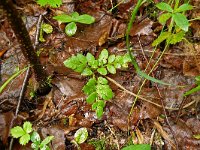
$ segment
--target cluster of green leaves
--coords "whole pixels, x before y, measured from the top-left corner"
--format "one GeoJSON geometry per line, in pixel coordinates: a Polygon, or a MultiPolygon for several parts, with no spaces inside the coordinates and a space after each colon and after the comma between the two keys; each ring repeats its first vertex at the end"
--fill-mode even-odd
{"type": "Polygon", "coordinates": [[[89,76],[91,77],[84,87],[83,88],[83,92],[88,96],[86,100],[89,104],[92,104],[92,109],[96,111],[96,114],[99,119],[102,116],[104,107],[105,107],[105,101],[108,100],[112,99],[114,95],[108,83],[107,79],[104,78],[100,76],[101,77],[96,78],[94,74],[98,73],[101,75],[107,75],[108,73],[115,74],[116,74],[116,69],[124,68],[128,68],[128,63],[132,61],[131,60],[128,54],[122,55],[117,55],[117,56],[113,54],[109,56],[108,50],[104,49],[103,49],[100,54],[97,60],[91,53],[87,53],[87,55],[85,56],[81,54],[77,54],[76,56],[73,56],[64,61],[64,65],[69,68],[70,68],[84,76],[89,76]]]}
{"type": "Polygon", "coordinates": [[[53,31],[53,27],[49,24],[44,23],[41,25],[40,32],[39,41],[44,42],[45,42],[45,40],[43,36],[44,32],[47,34],[54,32],[53,31]]]}
{"type": "Polygon", "coordinates": [[[100,54],[97,60],[91,53],[87,53],[87,55],[85,56],[81,54],[77,54],[76,56],[73,56],[64,61],[64,65],[69,68],[70,68],[84,76],[88,76],[95,75],[93,74],[97,71],[99,74],[103,75],[107,75],[108,73],[115,74],[116,74],[116,69],[125,68],[129,67],[128,66],[128,63],[132,61],[131,60],[128,54],[122,55],[124,56],[118,55],[117,56],[113,54],[111,55],[109,55],[108,50],[104,49],[103,49],[100,54]]]}
{"type": "Polygon", "coordinates": [[[86,103],[92,104],[92,110],[95,110],[96,112],[97,117],[99,118],[103,115],[103,111],[105,106],[105,100],[109,100],[113,98],[114,94],[113,94],[112,90],[108,84],[108,80],[102,77],[98,77],[97,81],[95,78],[91,78],[83,88],[84,93],[88,96],[86,100],[88,102],[86,103]]]}
{"type": "Polygon", "coordinates": [[[87,14],[79,15],[79,13],[77,12],[72,12],[74,13],[69,14],[71,15],[63,14],[56,16],[55,16],[52,18],[62,23],[68,23],[65,28],[65,32],[68,36],[72,36],[76,33],[77,29],[77,27],[76,23],[87,24],[91,24],[95,22],[95,18],[87,14]]]}
{"type": "Polygon", "coordinates": [[[19,142],[21,145],[25,145],[31,140],[32,142],[31,147],[35,150],[50,150],[49,146],[48,145],[50,142],[54,137],[52,136],[48,136],[43,140],[41,141],[40,135],[37,132],[33,131],[32,126],[32,124],[31,123],[27,121],[28,122],[24,122],[23,127],[17,126],[11,129],[11,136],[15,138],[19,138],[19,142]]]}
{"type": "Polygon", "coordinates": [[[184,92],[184,96],[187,96],[196,92],[200,91],[200,76],[199,76],[195,77],[195,78],[197,86],[194,88],[190,90],[185,93],[184,92]]]}
{"type": "Polygon", "coordinates": [[[93,145],[95,148],[95,150],[106,150],[106,139],[104,138],[100,139],[93,139],[89,141],[89,144],[93,145]]]}
{"type": "Polygon", "coordinates": [[[45,6],[49,5],[51,7],[55,8],[60,7],[61,3],[62,5],[62,0],[36,0],[37,3],[41,6],[45,6]]]}
{"type": "Polygon", "coordinates": [[[191,10],[193,9],[192,5],[186,4],[186,3],[178,7],[175,4],[174,9],[168,4],[164,2],[161,2],[156,5],[157,8],[163,11],[165,11],[165,13],[164,13],[158,18],[159,22],[163,25],[165,25],[167,21],[171,18],[171,22],[169,26],[169,28],[172,28],[175,21],[176,33],[172,33],[171,29],[167,30],[169,31],[162,32],[160,36],[154,41],[152,45],[155,46],[159,44],[165,40],[166,40],[168,44],[175,44],[179,42],[184,38],[185,32],[187,32],[189,27],[189,22],[185,15],[183,13],[186,11],[191,10]]]}

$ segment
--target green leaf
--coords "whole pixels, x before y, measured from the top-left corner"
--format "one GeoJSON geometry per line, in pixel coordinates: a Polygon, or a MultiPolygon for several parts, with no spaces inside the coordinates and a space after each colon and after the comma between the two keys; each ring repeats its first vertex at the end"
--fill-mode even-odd
{"type": "Polygon", "coordinates": [[[196,134],[198,135],[193,135],[194,138],[200,140],[200,134],[196,134]]]}
{"type": "Polygon", "coordinates": [[[96,85],[96,79],[94,78],[92,78],[90,79],[89,80],[85,86],[84,86],[82,90],[83,90],[86,95],[89,95],[97,90],[95,89],[96,85]]]}
{"type": "Polygon", "coordinates": [[[108,100],[112,99],[112,98],[114,95],[111,88],[110,89],[109,85],[107,85],[97,84],[96,87],[96,89],[98,96],[104,100],[108,100]]]}
{"type": "Polygon", "coordinates": [[[45,145],[40,145],[40,150],[50,150],[49,146],[45,145]]]}
{"type": "Polygon", "coordinates": [[[97,71],[99,73],[102,75],[107,75],[107,71],[106,68],[98,68],[97,71]]]}
{"type": "Polygon", "coordinates": [[[41,144],[41,146],[46,145],[52,141],[54,137],[55,136],[48,136],[41,142],[40,146],[41,144]]]}
{"type": "Polygon", "coordinates": [[[107,68],[107,70],[112,74],[116,74],[116,70],[114,66],[113,65],[109,65],[108,63],[107,68]]]}
{"type": "Polygon", "coordinates": [[[102,77],[98,77],[97,83],[99,84],[103,84],[104,85],[108,84],[108,80],[102,77]]]}
{"type": "Polygon", "coordinates": [[[123,56],[117,55],[115,60],[114,63],[115,68],[119,68],[117,69],[121,68],[121,67],[123,64],[124,63],[123,56]]]}
{"type": "Polygon", "coordinates": [[[105,105],[104,101],[100,100],[99,100],[92,105],[92,110],[95,110],[96,112],[97,117],[100,118],[101,118],[103,114],[103,110],[105,106],[105,105]]]}
{"type": "Polygon", "coordinates": [[[196,84],[200,85],[200,76],[196,76],[195,79],[196,80],[196,84]]]}
{"type": "Polygon", "coordinates": [[[86,102],[90,104],[93,104],[95,101],[97,97],[97,93],[95,92],[92,93],[87,97],[86,102]]]}
{"type": "Polygon", "coordinates": [[[88,134],[88,132],[86,128],[81,128],[77,130],[74,136],[75,141],[79,144],[83,143],[87,140],[88,134]]]}
{"type": "Polygon", "coordinates": [[[73,21],[72,17],[68,15],[64,14],[60,14],[62,15],[55,16],[52,18],[63,23],[68,23],[73,21]]]}
{"type": "Polygon", "coordinates": [[[32,132],[32,124],[30,122],[26,121],[25,123],[24,121],[23,128],[26,133],[28,133],[32,132]]]}
{"type": "Polygon", "coordinates": [[[123,62],[123,64],[125,64],[132,61],[131,60],[131,59],[129,54],[127,53],[123,56],[123,60],[122,58],[123,62]]]}
{"type": "Polygon", "coordinates": [[[108,55],[108,51],[109,50],[103,49],[100,54],[98,59],[101,64],[101,61],[104,65],[105,64],[107,63],[108,55]]]}
{"type": "Polygon", "coordinates": [[[172,17],[178,27],[180,27],[182,30],[187,31],[188,31],[189,23],[189,22],[185,15],[184,15],[180,13],[175,13],[171,15],[173,16],[172,17]]]}
{"type": "Polygon", "coordinates": [[[74,12],[70,14],[72,15],[70,16],[74,19],[72,20],[76,20],[79,16],[79,13],[78,12],[74,12]]]}
{"type": "Polygon", "coordinates": [[[35,131],[34,131],[31,136],[31,141],[34,143],[39,142],[39,144],[41,139],[39,134],[35,131]]]}
{"type": "Polygon", "coordinates": [[[115,59],[115,55],[113,54],[109,56],[108,59],[108,64],[109,64],[113,63],[115,59]]]}
{"type": "Polygon", "coordinates": [[[85,68],[81,74],[81,75],[85,76],[89,76],[93,75],[93,73],[90,68],[85,68]]]}
{"type": "Polygon", "coordinates": [[[151,150],[151,146],[147,144],[139,144],[137,145],[132,145],[122,148],[122,150],[151,150]]]}
{"type": "Polygon", "coordinates": [[[21,145],[25,145],[29,142],[30,138],[30,135],[27,133],[25,134],[24,135],[20,137],[19,142],[21,145]]]}
{"type": "Polygon", "coordinates": [[[162,32],[158,37],[157,39],[153,41],[152,46],[156,46],[168,38],[171,34],[170,32],[162,32]]]}
{"type": "Polygon", "coordinates": [[[173,12],[173,11],[172,7],[168,4],[163,2],[159,3],[156,5],[157,8],[164,11],[173,12]]]}
{"type": "Polygon", "coordinates": [[[198,86],[190,90],[185,93],[184,92],[184,96],[187,96],[199,91],[200,91],[200,85],[198,85],[198,86]]]}
{"type": "Polygon", "coordinates": [[[97,105],[96,112],[97,118],[101,118],[103,114],[103,111],[104,107],[98,106],[97,105]]]}
{"type": "Polygon", "coordinates": [[[84,24],[91,24],[95,22],[95,18],[89,15],[85,14],[78,16],[76,20],[76,22],[78,22],[84,24]]]}
{"type": "Polygon", "coordinates": [[[184,31],[180,31],[180,32],[175,34],[171,34],[171,35],[167,40],[168,43],[171,44],[175,44],[183,40],[185,33],[184,31]]]}
{"type": "Polygon", "coordinates": [[[174,11],[177,12],[183,12],[188,10],[192,10],[193,8],[193,6],[189,4],[184,4],[182,5],[174,11]]]}
{"type": "Polygon", "coordinates": [[[49,24],[43,23],[41,27],[44,32],[48,34],[53,32],[53,27],[49,24]]]}
{"type": "Polygon", "coordinates": [[[92,66],[93,62],[95,61],[95,57],[90,53],[87,53],[86,58],[89,65],[92,66]]]}
{"type": "Polygon", "coordinates": [[[37,0],[36,2],[41,6],[49,5],[50,6],[54,8],[60,7],[61,3],[62,5],[62,0],[37,0]]]}
{"type": "Polygon", "coordinates": [[[31,148],[35,149],[33,150],[38,150],[39,149],[39,145],[35,143],[32,143],[31,146],[31,148]]]}
{"type": "Polygon", "coordinates": [[[67,24],[65,28],[65,32],[68,36],[72,36],[76,33],[77,29],[77,27],[75,23],[76,22],[72,22],[68,24],[67,24]]]}
{"type": "Polygon", "coordinates": [[[165,25],[167,20],[173,15],[170,13],[165,13],[161,15],[160,16],[158,19],[160,24],[161,23],[163,25],[165,25]]]}
{"type": "Polygon", "coordinates": [[[27,133],[21,128],[23,127],[17,126],[13,128],[12,127],[10,134],[11,132],[11,136],[15,138],[18,138],[24,135],[25,134],[27,133]]]}

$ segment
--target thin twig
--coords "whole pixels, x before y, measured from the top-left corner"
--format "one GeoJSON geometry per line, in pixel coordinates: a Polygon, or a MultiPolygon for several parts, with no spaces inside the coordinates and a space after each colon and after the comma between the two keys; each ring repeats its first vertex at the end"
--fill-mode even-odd
{"type": "MultiPolygon", "coordinates": [[[[128,90],[121,85],[117,82],[109,77],[106,77],[106,78],[117,86],[125,92],[129,94],[135,96],[133,97],[137,97],[142,100],[152,104],[160,108],[162,108],[162,105],[155,103],[149,100],[148,100],[140,95],[138,95],[128,90]]],[[[193,101],[185,105],[184,105],[183,109],[187,108],[196,102],[196,100],[193,100],[193,101]]],[[[179,110],[179,108],[164,107],[165,109],[170,110],[179,110]]]]}

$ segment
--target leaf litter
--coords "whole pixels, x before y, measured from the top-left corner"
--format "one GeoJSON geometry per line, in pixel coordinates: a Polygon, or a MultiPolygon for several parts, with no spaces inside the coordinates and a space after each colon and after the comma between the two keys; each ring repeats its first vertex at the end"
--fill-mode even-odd
{"type": "MultiPolygon", "coordinates": [[[[106,12],[121,1],[102,0],[93,2],[92,0],[86,1],[81,0],[76,2],[66,0],[60,8],[52,8],[48,9],[39,7],[31,1],[24,3],[23,1],[16,4],[20,9],[25,10],[23,14],[28,21],[26,22],[33,44],[34,42],[37,20],[39,15],[43,13],[43,22],[50,24],[54,29],[52,34],[44,35],[45,42],[39,44],[38,53],[41,61],[47,71],[52,77],[52,94],[37,99],[37,101],[32,101],[30,94],[37,86],[33,74],[30,78],[25,97],[21,105],[16,125],[28,120],[32,121],[35,128],[43,138],[52,134],[55,138],[50,145],[52,149],[76,149],[75,145],[71,143],[77,130],[82,127],[88,128],[88,139],[79,146],[83,149],[95,149],[95,146],[90,144],[90,140],[100,141],[105,139],[105,149],[120,149],[130,141],[134,144],[140,144],[151,143],[155,149],[170,149],[176,147],[175,138],[180,149],[198,149],[199,144],[199,140],[193,137],[199,134],[199,114],[199,92],[187,97],[186,102],[182,95],[193,86],[195,82],[193,77],[199,75],[200,70],[199,65],[200,60],[199,57],[199,43],[190,43],[184,42],[170,47],[168,52],[164,55],[162,59],[154,73],[155,76],[165,82],[172,83],[177,86],[172,87],[158,85],[157,89],[155,83],[147,82],[142,90],[141,96],[162,107],[162,99],[165,106],[169,108],[178,108],[193,102],[184,109],[176,110],[167,109],[167,116],[164,115],[163,108],[145,101],[138,101],[129,120],[128,118],[132,104],[134,100],[134,96],[121,89],[116,83],[118,83],[132,93],[137,93],[142,80],[141,78],[137,76],[132,66],[127,70],[118,70],[117,74],[107,76],[115,81],[109,84],[115,94],[114,98],[106,103],[105,112],[101,119],[97,118],[94,111],[91,110],[91,106],[85,102],[86,97],[83,93],[82,88],[88,79],[63,66],[63,61],[73,55],[81,52],[84,56],[89,52],[97,58],[102,49],[107,48],[111,54],[124,54],[126,51],[126,46],[123,38],[125,35],[129,14],[137,2],[131,0],[123,2],[111,12],[106,12]],[[72,37],[65,36],[63,25],[56,22],[52,17],[61,13],[65,13],[69,14],[77,10],[81,14],[85,13],[95,17],[95,23],[91,25],[85,25],[77,24],[79,31],[72,37]],[[179,111],[180,114],[178,122],[174,122],[179,111]],[[166,116],[169,121],[170,125],[166,122],[166,116]],[[178,86],[186,86],[186,88],[179,88],[178,86]]],[[[131,30],[130,39],[134,54],[141,69],[145,69],[147,65],[145,57],[149,59],[152,53],[153,49],[151,44],[156,37],[160,25],[145,13],[145,6],[142,6],[138,17],[131,30]]],[[[17,67],[23,68],[27,63],[21,53],[17,42],[13,32],[4,16],[0,16],[0,28],[1,32],[0,43],[1,65],[1,84],[12,75],[17,67]]],[[[7,147],[9,142],[9,133],[10,127],[6,126],[13,120],[13,113],[17,106],[17,102],[24,77],[24,73],[16,79],[12,81],[0,96],[0,122],[1,126],[0,133],[1,139],[0,146],[7,147]]],[[[194,21],[191,25],[193,37],[200,37],[199,21],[194,21]]],[[[150,65],[153,66],[162,48],[162,44],[157,50],[150,65]]],[[[194,18],[199,15],[199,10],[195,9],[190,15],[194,18]]],[[[198,6],[199,2],[194,0],[192,2],[194,6],[198,6]]],[[[16,148],[23,149],[15,141],[16,148]]],[[[27,149],[31,146],[27,144],[27,149]]],[[[150,66],[147,71],[151,69],[150,66]]]]}

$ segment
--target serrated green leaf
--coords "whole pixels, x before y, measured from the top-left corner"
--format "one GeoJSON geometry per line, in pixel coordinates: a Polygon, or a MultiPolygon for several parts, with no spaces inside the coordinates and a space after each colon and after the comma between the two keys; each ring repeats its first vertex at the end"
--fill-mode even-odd
{"type": "Polygon", "coordinates": [[[158,37],[157,39],[153,41],[152,46],[156,46],[168,38],[171,34],[170,32],[162,32],[158,37]]]}
{"type": "Polygon", "coordinates": [[[40,142],[41,139],[39,134],[35,131],[31,134],[31,140],[33,143],[38,142],[40,142]]]}
{"type": "Polygon", "coordinates": [[[156,7],[161,10],[170,12],[174,12],[173,11],[172,7],[168,4],[163,2],[156,4],[156,7]]]}
{"type": "Polygon", "coordinates": [[[174,11],[177,12],[183,12],[188,10],[192,10],[193,8],[193,6],[189,4],[184,4],[182,5],[174,11]]]}
{"type": "Polygon", "coordinates": [[[103,110],[104,108],[100,106],[97,106],[96,111],[97,118],[101,119],[99,118],[101,118],[103,114],[103,110]]]}
{"type": "Polygon", "coordinates": [[[122,148],[122,150],[151,150],[151,146],[148,144],[138,144],[134,145],[130,145],[126,147],[122,148]]]}
{"type": "Polygon", "coordinates": [[[107,75],[107,71],[106,68],[98,68],[97,71],[99,73],[102,75],[107,75]]]}
{"type": "Polygon", "coordinates": [[[66,25],[65,29],[65,33],[69,36],[73,36],[76,32],[77,31],[77,27],[75,23],[76,22],[70,22],[70,23],[66,25]]]}
{"type": "Polygon", "coordinates": [[[79,65],[79,61],[78,61],[76,56],[73,56],[67,59],[63,62],[66,67],[74,70],[75,68],[76,70],[78,63],[79,65]]]}
{"type": "Polygon", "coordinates": [[[95,22],[95,18],[87,14],[83,14],[83,15],[78,16],[76,20],[76,22],[78,22],[84,24],[91,24],[95,22]]]}
{"type": "Polygon", "coordinates": [[[62,15],[55,16],[52,18],[63,23],[68,23],[73,21],[72,17],[68,15],[64,14],[60,14],[62,15]]]}
{"type": "Polygon", "coordinates": [[[43,23],[41,27],[44,32],[48,34],[53,32],[53,27],[49,24],[43,23]]]}
{"type": "Polygon", "coordinates": [[[85,76],[89,76],[93,75],[93,73],[90,68],[85,68],[81,74],[81,75],[85,76]]]}
{"type": "Polygon", "coordinates": [[[54,8],[60,7],[61,3],[62,5],[62,0],[37,0],[36,2],[41,6],[49,5],[50,6],[54,8]]]}
{"type": "Polygon", "coordinates": [[[89,80],[83,88],[82,90],[83,90],[86,95],[89,95],[97,90],[95,89],[96,85],[96,79],[94,78],[93,78],[89,79],[89,80]]]}
{"type": "Polygon", "coordinates": [[[88,132],[86,128],[81,128],[77,130],[74,136],[75,141],[79,144],[83,143],[87,140],[88,134],[88,132]]]}
{"type": "Polygon", "coordinates": [[[110,72],[112,74],[116,74],[116,70],[114,66],[113,65],[109,65],[108,63],[107,68],[108,72],[110,72]]]}
{"type": "Polygon", "coordinates": [[[93,104],[95,101],[97,97],[97,93],[95,92],[92,93],[87,97],[86,102],[90,104],[93,104]]]}
{"type": "Polygon", "coordinates": [[[92,66],[91,63],[92,65],[95,60],[95,58],[91,53],[87,53],[86,58],[89,65],[92,66]]]}
{"type": "Polygon", "coordinates": [[[108,84],[108,80],[102,77],[98,77],[97,84],[101,84],[105,85],[108,84]]]}
{"type": "Polygon", "coordinates": [[[15,126],[17,127],[12,128],[10,134],[11,132],[11,136],[15,138],[18,138],[24,135],[25,134],[27,133],[23,130],[23,128],[19,126],[15,126]]]}
{"type": "Polygon", "coordinates": [[[115,59],[115,55],[113,54],[109,56],[108,59],[108,64],[109,64],[113,63],[115,59]]]}
{"type": "Polygon", "coordinates": [[[184,31],[180,31],[180,32],[175,34],[171,34],[171,35],[167,40],[168,43],[171,44],[175,44],[181,41],[182,41],[183,37],[184,39],[185,32],[184,31]]]}
{"type": "Polygon", "coordinates": [[[173,15],[170,13],[165,13],[161,15],[160,16],[158,19],[160,24],[161,23],[163,25],[165,25],[167,20],[173,15]]]}
{"type": "Polygon", "coordinates": [[[40,145],[46,145],[52,141],[54,137],[55,136],[47,136],[41,143],[40,145]]]}
{"type": "Polygon", "coordinates": [[[109,85],[105,85],[97,84],[96,87],[96,91],[99,97],[103,99],[104,100],[108,100],[112,99],[112,98],[114,95],[111,88],[110,89],[109,85]]]}
{"type": "Polygon", "coordinates": [[[24,121],[23,128],[26,133],[28,133],[32,132],[32,124],[30,122],[26,121],[25,123],[24,121]]]}
{"type": "Polygon", "coordinates": [[[30,140],[30,135],[28,133],[24,134],[24,135],[20,137],[19,142],[21,145],[26,145],[30,140]]]}
{"type": "Polygon", "coordinates": [[[180,27],[182,30],[187,31],[188,31],[189,23],[189,22],[185,15],[184,15],[180,13],[175,13],[171,15],[173,16],[172,17],[178,27],[180,27]]]}
{"type": "Polygon", "coordinates": [[[101,61],[104,65],[105,64],[107,63],[108,55],[108,50],[104,49],[103,49],[100,54],[98,60],[101,64],[101,61]]]}

